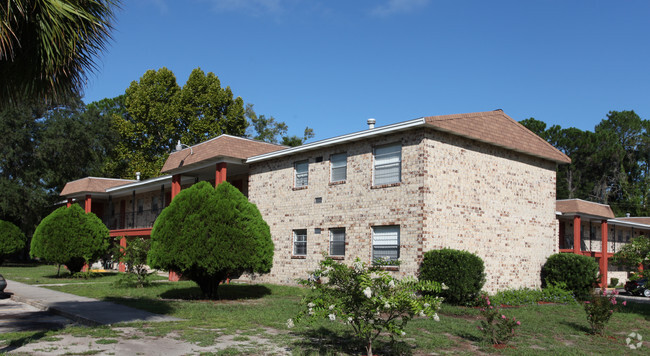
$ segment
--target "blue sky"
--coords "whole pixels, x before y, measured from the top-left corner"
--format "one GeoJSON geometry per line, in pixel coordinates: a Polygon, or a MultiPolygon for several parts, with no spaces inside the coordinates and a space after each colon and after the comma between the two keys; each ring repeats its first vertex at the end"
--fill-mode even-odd
{"type": "Polygon", "coordinates": [[[289,124],[291,134],[301,134],[305,126],[314,128],[316,140],[365,129],[367,118],[375,117],[379,126],[424,116],[494,110],[500,108],[516,120],[534,117],[547,123],[590,130],[612,110],[635,110],[642,118],[650,119],[650,0],[609,1],[589,0],[556,1],[368,0],[343,1],[325,0],[138,0],[124,2],[117,16],[113,41],[98,62],[98,70],[89,79],[84,100],[89,102],[122,94],[132,81],[139,79],[146,70],[167,67],[175,73],[179,85],[183,85],[192,69],[199,67],[218,76],[223,86],[228,86],[247,103],[253,103],[258,114],[271,115],[289,124]]]}

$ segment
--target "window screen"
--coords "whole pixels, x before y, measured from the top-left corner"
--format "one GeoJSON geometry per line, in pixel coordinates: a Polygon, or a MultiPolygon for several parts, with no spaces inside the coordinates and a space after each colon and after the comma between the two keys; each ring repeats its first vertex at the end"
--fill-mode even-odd
{"type": "Polygon", "coordinates": [[[372,244],[373,243],[372,249],[373,259],[388,258],[392,260],[397,260],[399,257],[400,226],[378,226],[373,228],[372,244]]]}
{"type": "Polygon", "coordinates": [[[308,185],[308,162],[306,159],[305,161],[297,162],[295,164],[295,187],[303,187],[308,185]]]}
{"type": "Polygon", "coordinates": [[[336,229],[330,229],[330,255],[335,256],[345,256],[345,228],[338,228],[336,229]]]}
{"type": "Polygon", "coordinates": [[[399,183],[401,180],[401,144],[394,144],[392,145],[379,147],[375,148],[374,173],[374,185],[379,185],[395,183],[399,183]]]}
{"type": "Polygon", "coordinates": [[[338,182],[346,180],[347,172],[347,153],[342,153],[340,154],[335,154],[330,157],[331,165],[331,182],[338,182]]]}
{"type": "Polygon", "coordinates": [[[294,249],[293,254],[296,255],[306,255],[307,253],[307,231],[306,229],[302,229],[300,230],[294,230],[293,233],[294,245],[294,249]]]}

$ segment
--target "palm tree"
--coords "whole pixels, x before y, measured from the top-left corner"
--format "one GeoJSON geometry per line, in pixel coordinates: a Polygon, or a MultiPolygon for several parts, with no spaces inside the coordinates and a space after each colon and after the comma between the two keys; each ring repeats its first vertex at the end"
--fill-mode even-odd
{"type": "Polygon", "coordinates": [[[17,104],[27,99],[51,103],[62,102],[81,93],[88,74],[96,69],[94,59],[104,49],[112,28],[111,22],[114,18],[114,12],[119,6],[120,0],[6,0],[0,2],[0,79],[0,106],[7,104],[17,104]]]}

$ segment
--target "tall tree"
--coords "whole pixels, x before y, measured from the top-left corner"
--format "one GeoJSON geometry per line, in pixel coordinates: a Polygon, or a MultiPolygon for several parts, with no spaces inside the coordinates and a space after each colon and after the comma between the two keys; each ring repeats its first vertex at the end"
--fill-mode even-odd
{"type": "Polygon", "coordinates": [[[136,172],[141,172],[143,178],[158,176],[166,158],[174,150],[178,140],[185,144],[192,145],[223,134],[241,136],[245,134],[247,123],[244,114],[243,100],[239,97],[235,98],[229,87],[221,88],[219,78],[212,73],[206,74],[199,68],[193,70],[183,89],[178,85],[173,72],[164,67],[157,71],[149,70],[137,81],[132,82],[124,97],[123,109],[119,107],[122,103],[117,100],[101,104],[105,114],[113,117],[115,126],[120,136],[113,160],[107,167],[112,169],[116,176],[132,178],[136,172]]]}
{"type": "Polygon", "coordinates": [[[114,13],[119,4],[119,0],[7,0],[0,7],[0,79],[0,105],[18,104],[24,97],[45,102],[61,102],[80,94],[88,74],[95,68],[94,60],[105,47],[110,35],[114,13]]]}
{"type": "Polygon", "coordinates": [[[110,122],[98,116],[93,118],[77,98],[76,104],[47,110],[42,105],[22,106],[7,106],[0,108],[0,136],[5,144],[0,152],[0,219],[9,221],[17,225],[29,237],[42,217],[48,214],[53,204],[60,199],[58,195],[66,182],[90,175],[99,175],[104,152],[109,151],[112,144],[110,122]]]}
{"type": "Polygon", "coordinates": [[[284,145],[293,147],[301,145],[307,140],[314,137],[313,129],[306,127],[302,138],[295,135],[291,136],[287,136],[288,126],[284,121],[278,121],[272,116],[267,117],[264,115],[257,115],[254,110],[254,105],[250,103],[246,105],[245,113],[251,124],[251,126],[254,132],[247,133],[247,136],[257,140],[272,143],[279,143],[284,145]]]}

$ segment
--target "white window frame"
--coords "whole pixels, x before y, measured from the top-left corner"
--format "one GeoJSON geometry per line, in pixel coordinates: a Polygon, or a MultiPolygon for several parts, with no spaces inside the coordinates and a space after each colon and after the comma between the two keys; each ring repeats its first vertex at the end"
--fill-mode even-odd
{"type": "Polygon", "coordinates": [[[297,229],[293,230],[293,255],[296,256],[306,256],[307,254],[307,230],[305,229],[297,229]],[[304,253],[298,253],[298,245],[300,244],[304,244],[304,253]]]}
{"type": "Polygon", "coordinates": [[[330,256],[343,257],[345,256],[346,244],[346,229],[344,228],[331,228],[333,229],[329,229],[329,235],[330,247],[329,245],[330,256]],[[342,245],[343,253],[341,254],[334,254],[333,243],[341,243],[342,241],[342,245]],[[334,240],[335,235],[336,233],[340,233],[342,232],[343,239],[341,240],[334,240]]]}
{"type": "Polygon", "coordinates": [[[379,258],[382,258],[386,254],[376,255],[376,250],[396,250],[395,256],[389,258],[392,260],[398,260],[400,256],[400,242],[401,234],[399,225],[388,225],[384,226],[372,226],[372,260],[374,261],[379,258]],[[388,240],[391,236],[388,235],[394,235],[395,241],[388,240]]]}
{"type": "Polygon", "coordinates": [[[378,146],[373,149],[373,185],[383,185],[401,183],[401,168],[402,158],[401,160],[402,147],[401,143],[394,143],[385,145],[378,146]],[[384,170],[393,169],[397,166],[397,178],[389,181],[377,181],[378,172],[384,170]],[[392,148],[397,152],[388,152],[384,153],[380,152],[378,158],[378,151],[388,150],[392,148]],[[389,159],[387,163],[382,162],[382,159],[389,159]],[[396,157],[397,161],[394,161],[396,157]],[[390,161],[392,157],[392,161],[390,161]]]}
{"type": "Polygon", "coordinates": [[[294,187],[297,188],[307,187],[308,186],[309,174],[309,161],[307,160],[301,160],[303,161],[298,161],[294,163],[294,187]],[[299,172],[298,169],[299,165],[303,165],[303,163],[306,167],[306,171],[304,172],[299,172]],[[302,181],[304,178],[304,182],[302,181]]]}
{"type": "Polygon", "coordinates": [[[342,153],[334,154],[330,156],[330,183],[345,182],[347,179],[347,152],[342,153]],[[343,179],[335,179],[335,170],[339,170],[343,172],[343,179]],[[335,166],[337,164],[341,161],[335,160],[340,157],[344,157],[343,161],[343,165],[335,166]]]}

